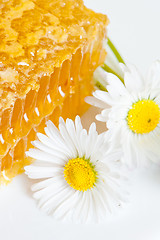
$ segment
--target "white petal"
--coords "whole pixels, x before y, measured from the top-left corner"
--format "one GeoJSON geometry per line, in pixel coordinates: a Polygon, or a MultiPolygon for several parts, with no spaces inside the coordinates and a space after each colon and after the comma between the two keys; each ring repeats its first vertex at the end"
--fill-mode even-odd
{"type": "Polygon", "coordinates": [[[47,121],[46,123],[47,127],[46,126],[45,131],[48,137],[54,140],[55,140],[55,138],[59,141],[63,143],[63,141],[62,137],[60,133],[56,127],[51,121],[47,121]]]}
{"type": "Polygon", "coordinates": [[[75,126],[77,134],[78,137],[83,128],[82,126],[80,117],[77,115],[75,119],[75,126]]]}
{"type": "Polygon", "coordinates": [[[60,203],[59,206],[58,205],[54,212],[54,214],[57,214],[58,219],[63,219],[68,213],[69,212],[75,208],[79,201],[78,195],[79,195],[78,191],[73,191],[73,194],[71,191],[70,195],[71,196],[69,196],[60,203]]]}
{"type": "Polygon", "coordinates": [[[150,158],[150,160],[154,159],[154,163],[155,162],[160,163],[160,149],[159,145],[160,141],[160,129],[158,126],[157,131],[152,132],[146,135],[145,138],[142,139],[140,143],[143,148],[145,149],[146,153],[150,158]],[[156,158],[158,159],[155,160],[155,158],[156,158]],[[151,154],[152,152],[153,156],[151,154]],[[150,153],[147,152],[149,151],[150,153]]]}
{"type": "Polygon", "coordinates": [[[62,176],[56,177],[51,179],[55,180],[52,182],[48,182],[48,186],[47,186],[44,188],[40,189],[40,190],[35,192],[33,196],[35,199],[40,200],[39,205],[40,203],[42,204],[46,202],[46,200],[50,199],[51,196],[55,196],[55,195],[68,187],[66,182],[66,185],[65,183],[62,179],[61,180],[62,176]]]}
{"type": "Polygon", "coordinates": [[[85,213],[83,209],[86,207],[85,204],[86,198],[84,192],[80,191],[82,192],[79,192],[79,202],[76,208],[75,209],[74,218],[79,219],[79,221],[82,221],[80,222],[87,220],[83,217],[85,217],[84,215],[85,213]]]}
{"type": "Polygon", "coordinates": [[[36,179],[46,178],[53,177],[54,175],[62,172],[62,167],[54,167],[56,166],[50,167],[42,167],[32,166],[33,165],[25,167],[25,172],[28,176],[29,178],[36,179]]]}
{"type": "Polygon", "coordinates": [[[60,123],[59,125],[59,129],[62,136],[67,146],[70,150],[71,154],[71,157],[76,157],[77,155],[77,151],[73,142],[70,136],[70,135],[67,130],[65,124],[60,123]]]}
{"type": "Polygon", "coordinates": [[[89,104],[93,106],[98,107],[104,109],[102,108],[107,108],[108,106],[109,105],[105,102],[94,97],[90,96],[89,96],[85,98],[85,101],[89,104]]]}
{"type": "Polygon", "coordinates": [[[102,220],[105,214],[106,216],[106,210],[108,211],[109,209],[107,205],[106,199],[104,195],[103,195],[99,185],[98,187],[93,188],[92,193],[93,191],[95,203],[96,207],[97,205],[98,214],[97,216],[99,222],[102,217],[102,220]]]}
{"type": "Polygon", "coordinates": [[[70,198],[73,193],[72,189],[70,187],[66,187],[62,189],[60,189],[62,190],[53,195],[52,193],[52,195],[48,200],[43,203],[43,205],[41,205],[41,208],[45,210],[46,212],[50,214],[54,214],[55,211],[57,207],[59,207],[61,203],[67,199],[69,196],[70,198]]]}
{"type": "Polygon", "coordinates": [[[79,140],[78,153],[79,158],[80,157],[84,157],[86,154],[86,150],[87,142],[86,144],[87,138],[87,131],[84,129],[83,129],[80,134],[79,136],[79,140]]]}
{"type": "Polygon", "coordinates": [[[99,90],[95,90],[97,91],[93,92],[93,96],[101,101],[102,101],[111,106],[114,104],[115,100],[112,99],[110,95],[106,92],[99,90]]]}
{"type": "Polygon", "coordinates": [[[54,151],[56,151],[66,155],[67,158],[70,154],[70,151],[66,145],[65,146],[65,141],[64,143],[61,138],[61,141],[58,141],[58,139],[56,136],[53,140],[53,138],[50,138],[43,134],[39,133],[37,133],[37,136],[40,141],[41,142],[47,146],[48,147],[52,149],[54,149],[54,151]]]}
{"type": "Polygon", "coordinates": [[[66,159],[66,154],[65,152],[61,152],[57,149],[52,148],[54,147],[51,148],[47,146],[39,141],[35,140],[36,141],[32,142],[33,147],[34,146],[40,150],[42,150],[44,152],[49,153],[61,159],[65,159],[64,160],[66,159]]]}
{"type": "Polygon", "coordinates": [[[36,149],[28,149],[30,150],[26,152],[26,155],[34,159],[35,159],[46,162],[61,164],[65,163],[63,159],[56,156],[52,154],[46,153],[40,150],[36,149]]]}
{"type": "Polygon", "coordinates": [[[95,123],[92,123],[89,129],[88,137],[86,143],[86,151],[85,156],[87,160],[91,155],[94,148],[95,150],[97,140],[98,134],[96,130],[96,126],[95,123]]]}
{"type": "Polygon", "coordinates": [[[124,80],[126,88],[131,92],[131,93],[135,91],[136,92],[141,91],[143,89],[144,85],[144,81],[142,77],[140,75],[138,71],[135,66],[131,65],[132,64],[127,64],[128,71],[125,71],[124,76],[124,80]]]}
{"type": "Polygon", "coordinates": [[[111,109],[109,108],[110,109],[105,109],[101,111],[101,114],[97,114],[96,117],[96,118],[98,121],[107,122],[108,118],[108,114],[110,113],[111,109]]]}
{"type": "Polygon", "coordinates": [[[123,154],[122,149],[118,149],[114,151],[111,151],[111,152],[106,155],[108,156],[104,156],[106,157],[102,160],[104,161],[107,162],[105,161],[109,162],[112,161],[110,162],[116,161],[121,159],[122,155],[123,154]]]}
{"type": "Polygon", "coordinates": [[[108,78],[108,80],[109,86],[108,84],[107,89],[110,95],[114,98],[116,98],[124,95],[128,92],[127,91],[124,85],[118,77],[111,73],[109,73],[107,74],[108,78]]]}
{"type": "MultiPolygon", "coordinates": [[[[77,132],[75,128],[75,126],[72,120],[68,119],[66,121],[66,126],[67,130],[70,134],[70,136],[72,140],[72,141],[74,144],[77,151],[77,155],[79,155],[82,151],[81,145],[80,142],[80,135],[79,135],[80,133],[77,134],[77,132]]],[[[81,132],[83,131],[82,129],[81,132]]]]}
{"type": "Polygon", "coordinates": [[[49,178],[47,179],[46,179],[32,185],[31,190],[33,191],[37,191],[42,189],[45,188],[53,183],[55,183],[55,178],[49,178]]]}
{"type": "MultiPolygon", "coordinates": [[[[99,82],[104,86],[106,86],[108,82],[107,79],[107,75],[106,71],[101,68],[103,67],[98,67],[95,71],[93,77],[95,82],[99,82]]],[[[108,57],[108,54],[107,55],[108,57]]]]}
{"type": "Polygon", "coordinates": [[[160,88],[160,61],[158,60],[154,62],[150,67],[147,74],[146,79],[146,84],[148,87],[152,87],[153,89],[160,88]]]}

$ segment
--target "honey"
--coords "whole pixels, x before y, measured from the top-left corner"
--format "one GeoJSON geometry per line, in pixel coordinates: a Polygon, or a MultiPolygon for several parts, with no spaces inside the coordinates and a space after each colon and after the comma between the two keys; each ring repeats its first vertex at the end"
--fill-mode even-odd
{"type": "Polygon", "coordinates": [[[106,53],[103,47],[103,44],[106,38],[106,28],[108,21],[106,16],[94,12],[83,5],[83,1],[78,0],[2,0],[0,2],[0,109],[0,183],[5,183],[10,181],[13,177],[22,172],[25,165],[29,164],[32,160],[25,157],[25,151],[32,147],[31,141],[35,140],[37,131],[43,132],[46,120],[50,119],[57,125],[59,117],[68,118],[74,118],[77,114],[81,115],[87,108],[83,98],[92,93],[93,87],[92,78],[94,70],[103,63],[106,53]]]}

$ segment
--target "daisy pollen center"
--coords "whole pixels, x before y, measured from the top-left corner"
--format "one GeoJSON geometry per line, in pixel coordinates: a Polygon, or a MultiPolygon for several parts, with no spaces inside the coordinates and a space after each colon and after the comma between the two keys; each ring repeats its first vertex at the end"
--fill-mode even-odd
{"type": "Polygon", "coordinates": [[[131,130],[135,133],[139,134],[143,134],[148,133],[154,130],[157,126],[160,120],[160,109],[158,105],[153,100],[147,99],[143,99],[133,104],[131,109],[129,110],[127,118],[128,125],[130,129],[131,130]]]}
{"type": "Polygon", "coordinates": [[[64,175],[65,179],[70,186],[76,190],[83,191],[85,191],[92,188],[95,184],[97,177],[97,173],[94,168],[95,168],[93,164],[87,159],[88,160],[81,158],[77,158],[73,159],[70,159],[66,164],[64,168],[64,175]]]}

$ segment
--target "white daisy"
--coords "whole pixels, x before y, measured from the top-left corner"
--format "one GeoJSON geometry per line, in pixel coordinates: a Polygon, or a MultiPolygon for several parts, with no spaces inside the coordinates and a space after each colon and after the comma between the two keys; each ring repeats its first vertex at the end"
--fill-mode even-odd
{"type": "Polygon", "coordinates": [[[105,121],[112,137],[111,140],[113,145],[121,145],[124,155],[122,160],[131,167],[146,163],[149,159],[160,163],[160,87],[160,61],[156,61],[150,68],[146,77],[144,78],[139,74],[136,68],[132,65],[126,65],[121,64],[124,74],[124,85],[115,75],[102,71],[107,76],[103,79],[106,79],[106,89],[109,92],[98,90],[93,93],[93,97],[87,97],[86,101],[92,105],[102,108],[101,114],[97,115],[96,118],[100,121],[105,121]]]}
{"type": "Polygon", "coordinates": [[[32,165],[25,167],[25,172],[29,178],[36,179],[39,181],[31,187],[34,192],[34,198],[38,200],[40,206],[43,210],[59,219],[67,218],[76,221],[86,222],[97,221],[105,217],[107,213],[120,206],[123,201],[123,191],[121,188],[124,179],[121,175],[119,167],[116,162],[121,156],[121,152],[117,149],[111,152],[109,149],[108,143],[104,134],[98,135],[96,128],[95,123],[91,124],[88,132],[83,128],[79,117],[77,116],[74,123],[72,120],[68,119],[64,122],[62,118],[60,118],[59,127],[59,131],[51,121],[48,121],[45,130],[46,136],[40,133],[36,134],[39,140],[34,141],[33,144],[37,149],[31,149],[25,154],[37,160],[32,165]]]}

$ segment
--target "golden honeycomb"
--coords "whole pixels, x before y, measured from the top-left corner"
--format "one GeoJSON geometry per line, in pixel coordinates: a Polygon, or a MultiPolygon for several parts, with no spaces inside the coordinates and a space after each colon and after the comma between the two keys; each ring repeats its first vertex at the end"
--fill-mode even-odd
{"type": "Polygon", "coordinates": [[[46,120],[51,119],[56,125],[60,116],[74,118],[76,114],[81,114],[88,108],[84,102],[85,96],[90,95],[93,89],[92,76],[95,69],[104,62],[106,53],[103,47],[104,41],[106,38],[106,27],[108,23],[107,17],[101,14],[96,13],[91,10],[86,8],[81,0],[0,0],[0,101],[0,183],[8,182],[19,173],[23,172],[23,167],[32,161],[25,157],[25,151],[31,147],[31,141],[35,139],[37,131],[43,132],[46,120]]]}

